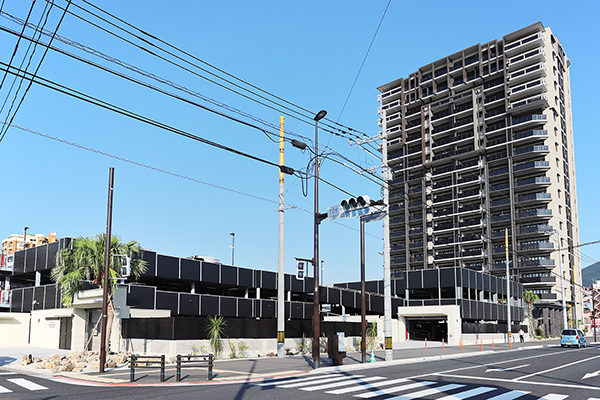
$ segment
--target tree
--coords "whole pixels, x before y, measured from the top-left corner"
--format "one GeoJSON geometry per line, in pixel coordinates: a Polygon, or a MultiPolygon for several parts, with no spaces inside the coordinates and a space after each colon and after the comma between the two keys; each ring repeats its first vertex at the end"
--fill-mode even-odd
{"type": "Polygon", "coordinates": [[[531,317],[531,304],[536,302],[540,300],[539,295],[535,294],[530,290],[525,290],[523,294],[523,299],[527,302],[528,306],[528,313],[531,317]]]}
{"type": "MultiPolygon", "coordinates": [[[[93,237],[78,237],[72,241],[71,246],[58,252],[56,258],[56,265],[51,272],[52,279],[61,287],[63,304],[68,307],[72,306],[75,296],[85,288],[86,283],[90,282],[103,286],[104,282],[105,246],[106,234],[99,234],[93,237]]],[[[141,259],[142,250],[138,242],[134,240],[124,243],[118,236],[112,235],[110,242],[110,289],[116,289],[116,279],[121,277],[121,258],[117,255],[125,255],[131,257],[130,267],[132,277],[137,278],[147,270],[146,262],[141,259]]],[[[107,348],[114,315],[114,311],[109,301],[107,332],[107,348]]]]}
{"type": "Polygon", "coordinates": [[[206,325],[206,331],[210,345],[216,358],[220,353],[222,351],[223,345],[221,340],[224,334],[224,328],[228,325],[222,316],[209,316],[206,325]]]}
{"type": "Polygon", "coordinates": [[[528,306],[528,314],[530,331],[533,331],[533,320],[531,312],[531,305],[536,302],[540,299],[538,295],[533,293],[533,291],[529,290],[525,290],[523,294],[523,299],[527,302],[528,306]]]}

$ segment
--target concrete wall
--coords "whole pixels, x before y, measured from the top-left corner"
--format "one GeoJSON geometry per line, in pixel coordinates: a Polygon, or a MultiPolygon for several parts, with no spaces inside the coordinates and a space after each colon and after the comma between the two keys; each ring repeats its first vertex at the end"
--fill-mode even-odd
{"type": "MultiPolygon", "coordinates": [[[[199,354],[207,354],[211,352],[208,340],[167,340],[135,339],[125,339],[126,351],[142,355],[159,355],[164,354],[169,358],[181,354],[192,354],[192,346],[195,346],[199,354]]],[[[241,341],[249,348],[243,352],[242,356],[250,358],[264,357],[271,353],[274,357],[277,353],[277,338],[271,339],[223,339],[223,351],[219,357],[221,359],[225,359],[230,358],[230,350],[229,343],[235,344],[237,350],[241,341]]],[[[299,338],[285,338],[285,348],[290,350],[295,354],[299,354],[299,346],[302,340],[299,338]]],[[[345,337],[345,343],[347,351],[351,351],[356,350],[356,345],[360,337],[345,337]]],[[[310,356],[311,352],[312,341],[309,337],[305,342],[305,354],[310,356]]]]}
{"type": "MultiPolygon", "coordinates": [[[[14,313],[2,312],[0,315],[0,338],[2,338],[2,347],[15,347],[26,346],[28,343],[30,313],[14,313]]],[[[58,348],[58,341],[56,345],[58,348]]]]}

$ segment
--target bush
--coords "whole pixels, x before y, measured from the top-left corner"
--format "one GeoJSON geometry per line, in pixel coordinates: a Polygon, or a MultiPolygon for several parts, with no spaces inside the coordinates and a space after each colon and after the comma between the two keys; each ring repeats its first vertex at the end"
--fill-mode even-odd
{"type": "Polygon", "coordinates": [[[543,328],[539,327],[535,329],[535,335],[539,337],[544,337],[545,335],[543,328]]]}

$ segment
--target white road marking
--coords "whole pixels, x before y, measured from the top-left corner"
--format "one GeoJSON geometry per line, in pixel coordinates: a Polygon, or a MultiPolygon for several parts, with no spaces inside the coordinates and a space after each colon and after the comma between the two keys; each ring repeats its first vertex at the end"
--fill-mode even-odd
{"type": "Polygon", "coordinates": [[[510,391],[494,397],[487,399],[488,400],[512,400],[519,397],[526,395],[530,393],[530,391],[510,391]]]}
{"type": "Polygon", "coordinates": [[[439,393],[448,391],[462,387],[465,385],[455,384],[449,384],[440,387],[432,388],[410,393],[403,396],[398,396],[387,399],[388,400],[410,400],[428,396],[439,393]]]}
{"type": "Polygon", "coordinates": [[[600,375],[600,370],[597,371],[592,373],[586,373],[583,377],[582,379],[586,379],[591,377],[595,377],[599,375],[600,375]]]}
{"type": "Polygon", "coordinates": [[[36,383],[35,383],[23,378],[17,378],[13,379],[7,379],[7,382],[8,381],[15,384],[32,391],[39,390],[44,390],[49,389],[36,383]]]}
{"type": "Polygon", "coordinates": [[[401,378],[382,382],[375,384],[369,384],[363,385],[347,388],[330,391],[325,392],[327,393],[332,394],[344,394],[365,389],[377,389],[383,386],[406,382],[409,380],[405,378],[401,378]]]}
{"type": "MultiPolygon", "coordinates": [[[[596,386],[584,385],[564,384],[564,383],[559,384],[546,382],[518,381],[518,383],[526,384],[530,385],[558,387],[565,388],[565,387],[579,389],[586,389],[591,390],[600,391],[600,387],[596,386]]],[[[513,383],[516,381],[513,379],[489,378],[487,377],[471,376],[457,375],[439,373],[437,374],[429,374],[432,375],[436,375],[444,377],[452,378],[465,379],[482,380],[496,382],[502,382],[513,383]]]]}
{"type": "Polygon", "coordinates": [[[525,375],[521,377],[515,378],[514,381],[518,381],[533,376],[547,373],[556,370],[564,368],[577,364],[584,362],[587,362],[596,358],[599,358],[600,356],[597,356],[593,357],[580,360],[567,364],[561,365],[557,367],[527,375],[525,375]]]}
{"type": "Polygon", "coordinates": [[[418,382],[406,385],[390,388],[378,390],[371,392],[364,393],[354,396],[356,397],[369,398],[382,395],[387,394],[395,393],[400,391],[413,389],[435,384],[437,382],[425,381],[423,382],[418,382]]]}
{"type": "Polygon", "coordinates": [[[2,386],[0,386],[0,393],[8,393],[13,391],[2,386]]]}
{"type": "Polygon", "coordinates": [[[502,372],[516,369],[523,368],[530,365],[531,364],[525,364],[523,365],[506,368],[499,368],[487,369],[486,372],[502,372]]]}
{"type": "Polygon", "coordinates": [[[301,390],[310,391],[322,390],[337,387],[350,385],[355,384],[360,384],[364,382],[368,382],[378,380],[385,379],[385,377],[376,376],[374,377],[364,378],[364,379],[352,377],[348,380],[340,382],[337,382],[321,385],[305,388],[301,388],[301,390]]]}
{"type": "Polygon", "coordinates": [[[0,375],[13,375],[17,373],[14,372],[0,372],[0,375]]]}
{"type": "Polygon", "coordinates": [[[568,397],[568,395],[556,394],[551,393],[537,400],[560,400],[564,399],[568,397]]]}
{"type": "Polygon", "coordinates": [[[473,389],[461,392],[456,394],[443,397],[437,400],[462,400],[495,390],[497,388],[487,387],[479,387],[473,389]]]}
{"type": "MultiPolygon", "coordinates": [[[[316,375],[318,376],[314,376],[303,378],[293,378],[285,380],[280,380],[272,382],[268,382],[259,384],[256,384],[256,386],[271,386],[289,383],[308,381],[323,379],[324,376],[334,376],[332,375],[316,375]]],[[[337,373],[335,376],[339,376],[337,373]]]]}
{"type": "MultiPolygon", "coordinates": [[[[311,381],[307,381],[309,382],[299,382],[282,385],[277,385],[278,387],[283,388],[293,388],[310,385],[314,384],[315,382],[311,381]]],[[[341,380],[348,379],[348,376],[344,375],[333,377],[332,377],[319,380],[316,383],[326,383],[333,382],[341,380]]],[[[362,377],[365,375],[353,375],[356,377],[362,377]]]]}

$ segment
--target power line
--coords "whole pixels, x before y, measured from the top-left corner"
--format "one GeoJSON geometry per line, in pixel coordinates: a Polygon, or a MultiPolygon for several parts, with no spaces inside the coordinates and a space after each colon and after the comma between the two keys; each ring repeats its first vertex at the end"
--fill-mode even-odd
{"type": "Polygon", "coordinates": [[[344,111],[357,81],[364,65],[368,56],[372,46],[378,33],[391,2],[391,0],[389,0],[387,5],[381,18],[377,28],[368,48],[355,78],[346,99],[338,117],[336,123],[340,119],[344,111]]]}
{"type": "Polygon", "coordinates": [[[283,173],[293,173],[293,170],[288,167],[280,167],[278,164],[249,154],[201,137],[141,115],[98,99],[93,97],[38,76],[31,76],[27,71],[17,70],[17,72],[11,71],[8,65],[0,62],[1,65],[12,74],[22,73],[24,77],[30,81],[30,87],[32,82],[89,103],[145,123],[177,134],[217,148],[279,168],[283,173]]]}
{"type": "MultiPolygon", "coordinates": [[[[193,71],[160,55],[149,49],[133,42],[71,11],[68,12],[75,17],[141,50],[166,62],[189,72],[216,85],[257,103],[271,109],[302,122],[313,125],[313,116],[304,114],[291,108],[281,104],[239,85],[179,56],[168,50],[158,46],[130,31],[111,22],[95,13],[76,4],[73,5],[104,22],[130,35],[148,45],[160,50],[169,55],[204,72],[228,83],[259,98],[276,105],[281,108],[275,107],[241,92],[216,81],[208,77],[193,71]],[[280,110],[282,108],[287,111],[280,110]]],[[[348,133],[329,125],[330,129],[324,128],[322,129],[332,134],[331,128],[343,133],[348,133]]],[[[161,40],[156,37],[147,33],[139,28],[134,28],[155,40],[161,40]]],[[[173,48],[195,59],[195,57],[190,55],[174,46],[169,45],[173,48]]]]}
{"type": "MultiPolygon", "coordinates": [[[[31,79],[22,96],[12,116],[8,122],[8,126],[12,123],[22,104],[26,95],[31,87],[33,80],[31,79]]],[[[71,0],[68,0],[67,5],[64,9],[64,11],[57,25],[51,38],[50,39],[49,44],[50,46],[66,14],[68,8],[71,3],[71,0]]],[[[47,46],[33,74],[33,78],[35,78],[39,70],[48,51],[48,47],[47,46]]],[[[7,125],[4,125],[4,131],[0,135],[0,143],[5,136],[8,129],[7,125]]],[[[6,67],[8,71],[10,65],[6,67]]]]}
{"type": "MultiPolygon", "coordinates": [[[[278,200],[274,200],[233,189],[220,185],[215,184],[170,171],[147,164],[139,162],[86,146],[43,133],[27,128],[22,127],[18,125],[12,124],[11,127],[42,137],[84,150],[144,168],[193,182],[209,186],[236,194],[252,198],[273,204],[279,204],[278,200]]],[[[292,204],[286,204],[286,208],[297,209],[312,215],[314,212],[292,204]]],[[[351,230],[358,231],[357,229],[341,223],[337,221],[332,221],[335,223],[351,230]]],[[[367,235],[380,239],[380,237],[367,233],[367,235]]]]}

